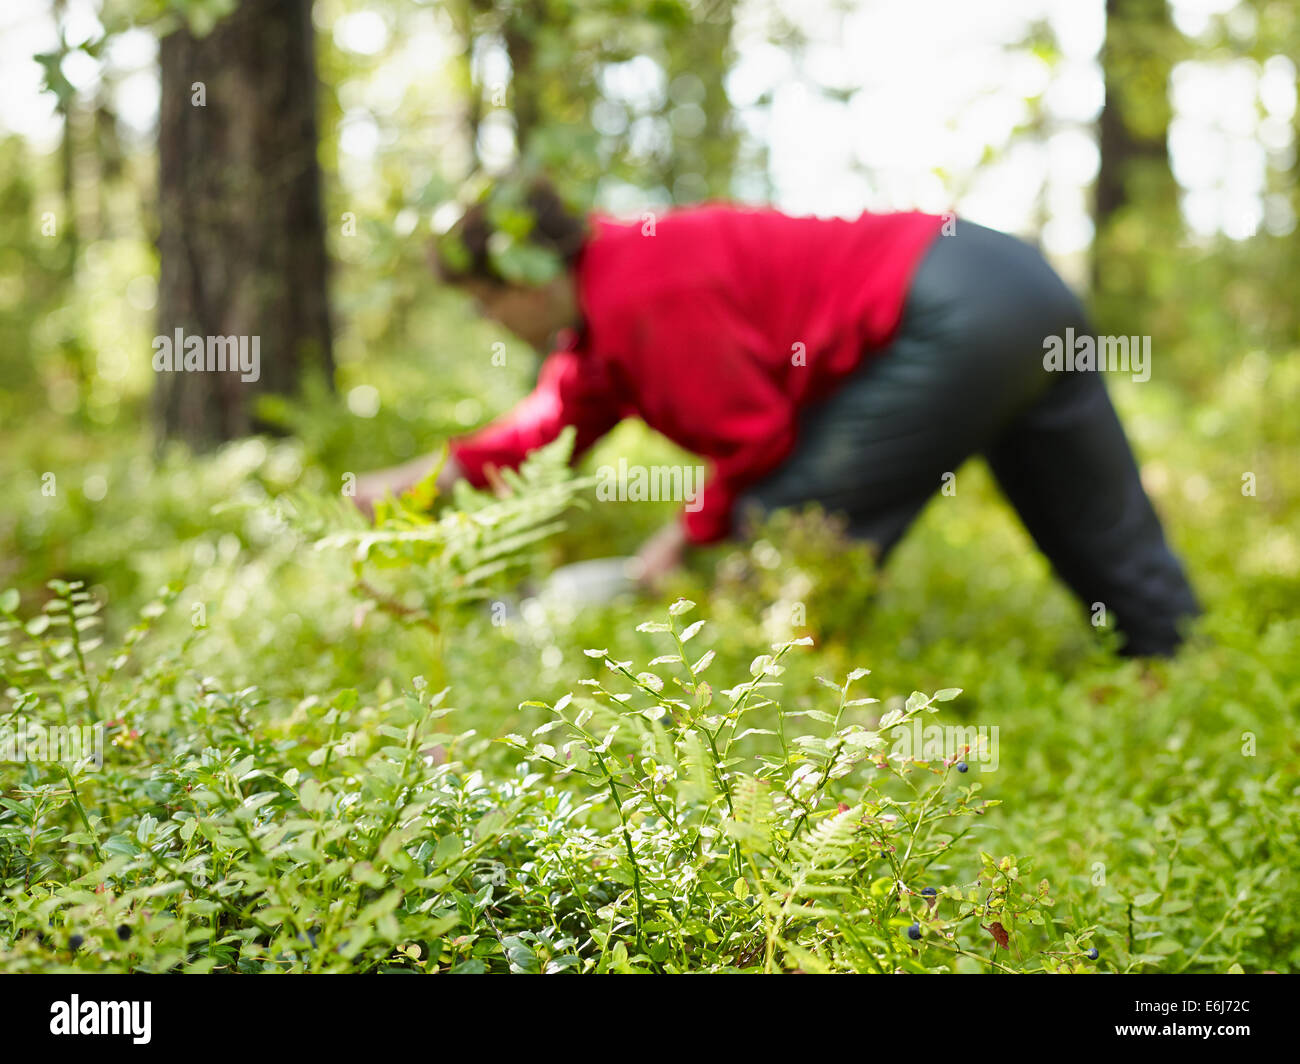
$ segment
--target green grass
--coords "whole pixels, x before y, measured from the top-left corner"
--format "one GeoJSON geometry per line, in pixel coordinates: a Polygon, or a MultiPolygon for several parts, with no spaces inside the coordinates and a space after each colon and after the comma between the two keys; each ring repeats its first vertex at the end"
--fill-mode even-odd
{"type": "MultiPolygon", "coordinates": [[[[297,426],[307,443],[249,441],[202,460],[174,454],[155,467],[141,444],[114,448],[55,431],[12,438],[2,582],[22,590],[5,598],[2,721],[103,722],[108,742],[102,771],[43,763],[0,764],[0,970],[919,970],[1292,971],[1300,960],[1297,707],[1300,702],[1300,542],[1297,537],[1300,352],[1269,362],[1226,362],[1213,395],[1192,409],[1159,381],[1116,390],[1153,492],[1208,611],[1176,661],[1145,664],[1119,660],[1050,573],[976,462],[959,472],[957,495],[936,498],[883,574],[815,518],[778,517],[752,543],[707,551],[663,598],[560,614],[529,605],[519,620],[494,625],[490,603],[563,559],[627,551],[668,512],[651,504],[593,504],[569,512],[567,531],[529,543],[528,529],[547,531],[555,499],[584,491],[543,469],[504,511],[521,541],[477,520],[490,502],[462,496],[440,526],[398,513],[387,527],[414,533],[356,563],[351,546],[314,550],[322,536],[353,533],[343,506],[327,503],[354,435],[321,400],[297,426]],[[885,714],[917,714],[928,724],[996,729],[997,770],[957,771],[951,750],[915,763],[896,755],[885,714]],[[699,676],[671,658],[687,625],[699,620],[684,661],[714,655],[699,676]],[[91,503],[79,489],[90,468],[109,482],[104,500],[91,503]],[[43,497],[35,470],[59,470],[60,492],[43,497]],[[145,635],[134,620],[166,583],[145,635]],[[680,598],[698,605],[669,619],[667,605],[680,598]]],[[[657,462],[667,446],[630,426],[603,453],[634,447],[657,462]]],[[[385,428],[388,437],[418,436],[434,423],[421,411],[385,428]]]]}

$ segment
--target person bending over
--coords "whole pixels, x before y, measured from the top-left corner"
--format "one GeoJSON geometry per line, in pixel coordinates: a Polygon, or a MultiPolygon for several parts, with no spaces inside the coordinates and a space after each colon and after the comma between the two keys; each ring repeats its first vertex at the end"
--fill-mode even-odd
{"type": "MultiPolygon", "coordinates": [[[[1043,355],[1054,340],[1091,335],[1084,308],[1038,251],[1014,238],[962,219],[915,212],[865,213],[855,220],[791,217],[774,210],[715,204],[679,209],[629,224],[570,211],[545,179],[520,180],[481,197],[436,245],[443,279],[467,291],[485,314],[540,350],[549,350],[533,392],[487,427],[451,442],[440,488],[461,477],[482,488],[493,467],[515,467],[531,452],[574,425],[575,458],[623,418],[633,416],[711,463],[711,476],[692,505],[640,549],[643,578],[653,585],[680,563],[687,547],[733,536],[741,515],[814,502],[845,516],[849,534],[875,543],[882,565],[922,507],[968,457],[981,453],[1041,551],[1089,610],[1101,603],[1113,614],[1127,655],[1169,655],[1179,646],[1181,622],[1199,612],[1197,602],[1140,481],[1138,467],[1098,371],[1052,372],[1043,355]]],[[[432,456],[359,478],[357,502],[365,509],[385,493],[405,490],[432,470],[432,456]]]]}

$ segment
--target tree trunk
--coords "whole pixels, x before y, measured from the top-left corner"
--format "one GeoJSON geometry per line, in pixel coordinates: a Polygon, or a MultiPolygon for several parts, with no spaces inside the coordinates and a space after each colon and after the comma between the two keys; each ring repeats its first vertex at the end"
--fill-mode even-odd
{"type": "Polygon", "coordinates": [[[541,96],[542,86],[535,67],[536,55],[536,36],[545,15],[532,3],[524,3],[517,8],[511,7],[508,11],[502,31],[504,42],[511,66],[511,100],[515,125],[516,149],[521,160],[526,156],[529,141],[541,118],[541,96]]]}
{"type": "Polygon", "coordinates": [[[1102,61],[1105,85],[1105,104],[1099,120],[1100,164],[1096,187],[1095,220],[1099,230],[1133,197],[1132,182],[1135,176],[1144,176],[1149,182],[1173,188],[1167,149],[1168,128],[1171,115],[1167,86],[1173,62],[1169,46],[1174,34],[1166,0],[1106,0],[1107,25],[1102,61]],[[1146,175],[1135,173],[1140,167],[1146,175]]]}
{"type": "MultiPolygon", "coordinates": [[[[155,341],[155,369],[161,340],[200,337],[211,352],[213,338],[238,338],[261,355],[256,381],[236,370],[181,371],[163,368],[157,375],[155,418],[158,434],[204,447],[260,429],[255,405],[260,394],[294,392],[305,369],[320,370],[330,383],[333,366],[327,297],[327,264],[317,159],[316,82],[311,0],[248,0],[201,40],[182,27],[161,41],[159,340],[155,341]]],[[[185,352],[173,349],[175,364],[181,364],[185,352]]]]}
{"type": "Polygon", "coordinates": [[[1178,194],[1169,164],[1167,141],[1171,112],[1169,81],[1181,39],[1171,22],[1167,0],[1106,0],[1107,24],[1102,60],[1106,100],[1099,121],[1100,164],[1095,191],[1094,218],[1096,234],[1092,259],[1092,288],[1101,313],[1110,297],[1143,298],[1150,279],[1144,276],[1143,253],[1157,242],[1170,239],[1179,229],[1178,194]],[[1130,207],[1140,207],[1140,213],[1129,212],[1130,207]]]}
{"type": "Polygon", "coordinates": [[[728,198],[733,194],[732,182],[739,146],[733,107],[725,89],[725,78],[736,60],[732,43],[736,0],[714,0],[698,8],[688,36],[669,43],[667,68],[670,86],[680,77],[698,78],[698,98],[689,100],[703,110],[705,122],[702,129],[683,132],[673,126],[670,148],[661,171],[663,183],[677,202],[728,198]],[[677,181],[687,175],[695,178],[687,195],[683,197],[677,181]]]}

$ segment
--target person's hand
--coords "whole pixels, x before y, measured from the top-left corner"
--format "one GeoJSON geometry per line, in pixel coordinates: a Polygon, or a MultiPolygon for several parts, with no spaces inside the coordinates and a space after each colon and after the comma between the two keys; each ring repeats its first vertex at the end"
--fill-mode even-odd
{"type": "MultiPolygon", "coordinates": [[[[357,479],[353,503],[369,518],[373,518],[374,508],[377,502],[391,494],[395,497],[412,488],[427,476],[436,463],[436,456],[422,456],[404,464],[360,475],[357,479]]],[[[463,472],[454,458],[448,456],[439,473],[436,483],[439,495],[449,493],[455,482],[463,476],[463,472]]]]}
{"type": "Polygon", "coordinates": [[[653,590],[659,589],[669,575],[682,566],[686,547],[685,531],[680,522],[675,520],[659,530],[642,545],[637,554],[637,579],[643,586],[653,590]]]}
{"type": "Polygon", "coordinates": [[[392,495],[396,496],[408,486],[401,472],[402,467],[394,467],[362,474],[358,476],[352,501],[368,519],[373,519],[375,506],[382,499],[392,495]]]}

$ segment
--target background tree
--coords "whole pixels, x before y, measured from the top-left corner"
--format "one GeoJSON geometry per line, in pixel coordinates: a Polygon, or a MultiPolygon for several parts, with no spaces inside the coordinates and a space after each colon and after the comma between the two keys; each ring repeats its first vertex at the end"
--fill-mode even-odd
{"type": "Polygon", "coordinates": [[[1123,207],[1139,196],[1129,183],[1140,179],[1144,193],[1169,192],[1174,188],[1166,142],[1171,114],[1167,88],[1173,61],[1168,45],[1174,36],[1166,0],[1106,0],[1107,28],[1102,58],[1106,97],[1099,121],[1101,160],[1097,181],[1095,211],[1097,224],[1102,227],[1123,207]]]}
{"type": "Polygon", "coordinates": [[[677,203],[708,198],[725,198],[731,194],[739,144],[731,102],[725,90],[725,75],[734,63],[733,37],[735,0],[708,0],[692,9],[692,28],[667,50],[668,100],[669,150],[661,168],[661,180],[677,203]]]}
{"type": "Polygon", "coordinates": [[[1148,292],[1150,284],[1143,271],[1143,251],[1180,229],[1177,188],[1170,167],[1167,142],[1171,115],[1168,80],[1180,52],[1181,37],[1171,23],[1167,0],[1106,0],[1106,37],[1101,57],[1106,100],[1097,125],[1100,162],[1095,191],[1094,218],[1097,235],[1092,261],[1093,285],[1104,316],[1107,297],[1119,295],[1127,302],[1148,292]]]}
{"type": "Polygon", "coordinates": [[[161,373],[154,393],[158,433],[200,447],[248,433],[258,425],[256,401],[260,393],[293,393],[305,369],[319,369],[329,380],[333,367],[327,296],[327,261],[321,214],[321,182],[317,160],[316,81],[311,0],[247,0],[203,37],[184,25],[161,37],[161,107],[159,137],[159,330],[164,336],[182,328],[186,335],[260,337],[261,379],[251,384],[232,373],[161,373]]]}
{"type": "Polygon", "coordinates": [[[614,184],[638,186],[658,201],[687,201],[730,194],[738,142],[724,80],[732,64],[733,0],[650,0],[547,3],[539,0],[455,0],[447,9],[463,48],[461,83],[466,88],[465,123],[475,163],[500,163],[484,157],[481,131],[494,112],[508,114],[515,156],[540,161],[577,199],[590,201],[614,184]],[[632,91],[620,67],[634,59],[640,65],[632,91]],[[494,55],[506,78],[484,73],[494,55]]]}

